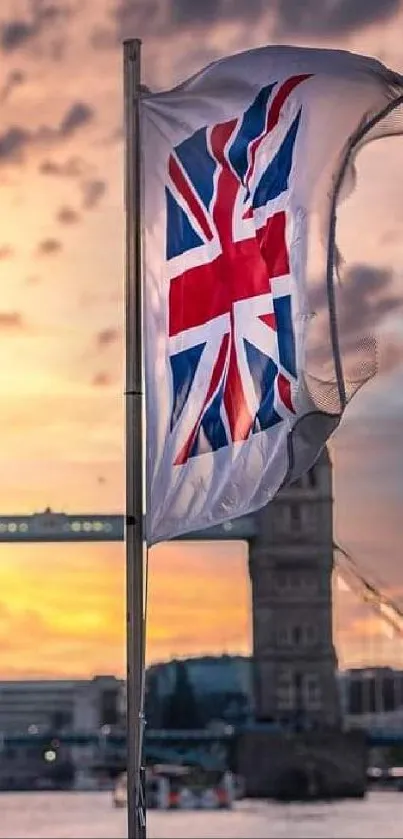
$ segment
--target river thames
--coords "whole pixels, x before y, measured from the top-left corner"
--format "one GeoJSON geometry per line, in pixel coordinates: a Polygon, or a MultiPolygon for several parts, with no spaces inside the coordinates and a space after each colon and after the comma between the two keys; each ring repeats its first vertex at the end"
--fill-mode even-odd
{"type": "MultiPolygon", "coordinates": [[[[275,803],[240,801],[231,812],[149,812],[147,833],[150,839],[218,839],[223,836],[227,839],[266,839],[270,837],[277,839],[342,839],[346,838],[391,839],[403,839],[403,794],[395,792],[372,792],[364,799],[327,803],[282,805],[275,803]]],[[[28,793],[0,794],[0,839],[111,839],[119,839],[127,836],[126,823],[126,810],[114,809],[110,794],[104,793],[28,793]]]]}

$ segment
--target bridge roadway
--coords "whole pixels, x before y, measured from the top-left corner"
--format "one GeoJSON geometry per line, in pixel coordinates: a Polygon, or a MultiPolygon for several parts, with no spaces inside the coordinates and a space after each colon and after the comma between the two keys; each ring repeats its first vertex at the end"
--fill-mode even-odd
{"type": "MultiPolygon", "coordinates": [[[[75,731],[63,733],[59,732],[27,733],[0,733],[0,753],[6,746],[48,746],[55,743],[59,745],[80,746],[98,745],[105,748],[109,747],[114,748],[124,747],[126,742],[126,734],[122,732],[107,732],[101,732],[75,731]]],[[[229,747],[236,737],[237,732],[236,728],[229,727],[226,731],[214,732],[208,729],[194,730],[147,730],[145,737],[145,747],[146,753],[154,750],[155,746],[172,750],[175,746],[181,750],[204,749],[217,745],[229,747]]],[[[367,730],[368,746],[384,746],[396,744],[403,744],[403,729],[372,728],[367,730]]],[[[275,730],[275,725],[256,724],[256,728],[260,731],[266,729],[275,730]]],[[[247,726],[248,730],[255,728],[253,724],[247,726]]]]}
{"type": "MultiPolygon", "coordinates": [[[[67,514],[46,509],[44,512],[24,515],[0,515],[0,543],[61,542],[81,542],[88,541],[97,542],[104,541],[115,542],[124,540],[124,533],[125,517],[120,514],[67,514]]],[[[254,516],[249,515],[200,532],[195,532],[179,538],[190,540],[202,539],[241,540],[248,540],[256,534],[256,526],[254,516]]]]}

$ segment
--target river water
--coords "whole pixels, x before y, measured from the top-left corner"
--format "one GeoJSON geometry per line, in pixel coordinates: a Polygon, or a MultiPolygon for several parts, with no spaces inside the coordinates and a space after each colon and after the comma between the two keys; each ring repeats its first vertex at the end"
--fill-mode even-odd
{"type": "MultiPolygon", "coordinates": [[[[372,792],[365,799],[328,803],[283,805],[275,803],[240,801],[231,812],[149,812],[147,832],[150,839],[220,839],[242,839],[248,837],[256,839],[306,839],[344,839],[348,837],[372,839],[403,839],[403,794],[395,792],[372,792]]],[[[0,793],[0,839],[117,839],[127,836],[126,811],[113,808],[110,793],[0,793]]]]}

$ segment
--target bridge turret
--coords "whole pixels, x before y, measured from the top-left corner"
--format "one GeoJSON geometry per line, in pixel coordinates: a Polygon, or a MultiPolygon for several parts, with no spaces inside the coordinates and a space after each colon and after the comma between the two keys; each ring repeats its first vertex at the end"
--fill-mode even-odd
{"type": "Polygon", "coordinates": [[[258,537],[251,543],[249,564],[252,587],[253,615],[253,656],[255,696],[256,719],[299,722],[303,725],[334,725],[339,721],[340,713],[335,670],[337,665],[332,635],[332,601],[331,582],[333,563],[333,511],[331,463],[326,450],[312,469],[295,483],[281,491],[274,501],[258,514],[258,537]]]}

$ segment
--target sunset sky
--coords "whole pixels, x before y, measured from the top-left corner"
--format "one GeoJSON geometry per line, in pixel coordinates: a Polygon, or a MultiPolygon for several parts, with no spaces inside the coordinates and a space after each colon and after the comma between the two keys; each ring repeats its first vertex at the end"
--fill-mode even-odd
{"type": "MultiPolygon", "coordinates": [[[[215,58],[250,47],[276,43],[341,47],[373,55],[403,73],[403,5],[397,0],[246,0],[65,0],[2,0],[0,7],[0,187],[1,191],[0,266],[2,296],[0,302],[0,475],[1,513],[34,512],[49,507],[67,512],[121,512],[123,508],[123,239],[122,38],[135,36],[143,38],[144,82],[154,89],[171,86],[215,58]]],[[[403,137],[382,142],[364,151],[359,159],[357,190],[340,212],[339,239],[348,266],[349,302],[360,324],[383,333],[382,374],[356,397],[331,445],[334,466],[336,538],[399,599],[403,591],[402,535],[403,473],[403,137]]],[[[0,546],[0,678],[124,672],[124,562],[123,545],[0,546]]],[[[246,545],[226,543],[219,546],[175,544],[157,547],[150,555],[149,660],[208,651],[249,651],[250,639],[246,545]]],[[[362,632],[380,632],[366,613],[358,615],[341,591],[344,612],[338,624],[345,661],[359,660],[363,649],[362,632]]],[[[386,637],[385,657],[403,658],[386,637]]]]}

